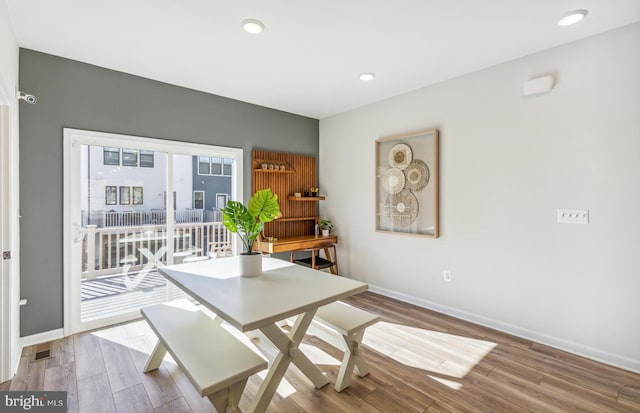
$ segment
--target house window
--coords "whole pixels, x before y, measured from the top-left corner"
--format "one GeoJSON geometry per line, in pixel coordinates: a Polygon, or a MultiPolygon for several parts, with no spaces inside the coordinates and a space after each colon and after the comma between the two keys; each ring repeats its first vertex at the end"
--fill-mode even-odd
{"type": "Polygon", "coordinates": [[[194,199],[193,206],[194,204],[194,209],[204,209],[205,199],[204,191],[194,191],[194,199]]]}
{"type": "Polygon", "coordinates": [[[154,166],[154,153],[153,151],[141,150],[140,153],[140,167],[144,167],[153,168],[154,166]]]}
{"type": "Polygon", "coordinates": [[[201,175],[224,176],[232,176],[233,170],[233,159],[229,159],[217,157],[206,157],[198,156],[198,174],[201,175]]]}
{"type": "Polygon", "coordinates": [[[125,166],[138,166],[138,152],[137,150],[129,149],[123,149],[122,152],[122,165],[125,166]]]}
{"type": "Polygon", "coordinates": [[[132,200],[133,205],[142,205],[143,203],[143,187],[139,186],[136,186],[132,187],[132,200]]]}
{"type": "Polygon", "coordinates": [[[208,157],[198,157],[198,174],[203,175],[209,175],[210,173],[210,158],[208,157]]]}
{"type": "Polygon", "coordinates": [[[215,158],[211,158],[211,175],[222,175],[222,158],[217,158],[213,157],[215,158]]]}
{"type": "Polygon", "coordinates": [[[223,158],[223,175],[227,176],[231,176],[232,174],[233,165],[233,161],[234,160],[225,158],[224,160],[223,158]]]}
{"type": "Polygon", "coordinates": [[[116,205],[117,203],[117,186],[106,186],[105,189],[105,205],[116,205]]]}
{"type": "Polygon", "coordinates": [[[120,148],[104,147],[103,150],[103,161],[104,165],[112,165],[119,166],[120,164],[120,148]]]}
{"type": "Polygon", "coordinates": [[[131,192],[131,188],[129,187],[121,186],[119,187],[120,197],[120,205],[130,205],[131,203],[131,198],[130,200],[131,192]]]}

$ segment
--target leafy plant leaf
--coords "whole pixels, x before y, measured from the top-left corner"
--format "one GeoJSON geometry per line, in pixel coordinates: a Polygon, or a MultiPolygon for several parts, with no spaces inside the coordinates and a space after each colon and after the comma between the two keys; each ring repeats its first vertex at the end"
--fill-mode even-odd
{"type": "Polygon", "coordinates": [[[249,201],[247,209],[242,203],[235,201],[229,201],[226,207],[221,210],[222,214],[222,224],[230,231],[239,234],[245,248],[245,252],[251,252],[253,244],[264,227],[264,222],[269,222],[281,216],[277,195],[272,193],[270,188],[256,192],[249,201]]]}
{"type": "Polygon", "coordinates": [[[235,201],[229,201],[226,206],[226,207],[221,210],[222,214],[222,221],[224,226],[232,232],[236,233],[245,231],[247,225],[253,219],[246,207],[242,203],[235,201]]]}
{"type": "Polygon", "coordinates": [[[270,188],[268,188],[256,192],[251,198],[248,203],[248,210],[251,216],[258,218],[260,222],[265,223],[273,221],[281,216],[278,200],[278,196],[272,192],[270,188]]]}

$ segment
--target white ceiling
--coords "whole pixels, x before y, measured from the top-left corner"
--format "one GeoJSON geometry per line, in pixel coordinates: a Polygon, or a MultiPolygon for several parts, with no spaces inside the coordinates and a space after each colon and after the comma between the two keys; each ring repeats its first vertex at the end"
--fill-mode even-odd
{"type": "Polygon", "coordinates": [[[7,0],[19,46],[157,80],[315,118],[322,118],[509,60],[635,22],[640,20],[640,0],[274,0],[7,0]],[[582,22],[572,27],[559,27],[556,20],[563,14],[574,9],[589,9],[589,16],[582,22]],[[239,25],[246,17],[264,21],[267,30],[259,36],[246,34],[239,25]],[[359,80],[359,74],[370,71],[376,73],[376,78],[367,84],[359,80]]]}

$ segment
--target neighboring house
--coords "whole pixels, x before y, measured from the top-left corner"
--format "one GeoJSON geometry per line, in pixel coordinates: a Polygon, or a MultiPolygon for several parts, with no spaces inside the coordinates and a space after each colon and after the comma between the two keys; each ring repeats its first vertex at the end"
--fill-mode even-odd
{"type": "MultiPolygon", "coordinates": [[[[81,179],[82,184],[81,199],[85,224],[104,225],[104,213],[125,214],[135,212],[149,212],[166,210],[166,189],[164,184],[167,165],[166,154],[149,151],[111,147],[89,146],[83,145],[81,149],[82,162],[81,179]]],[[[232,159],[177,155],[174,159],[173,173],[174,177],[174,196],[173,206],[176,211],[201,210],[211,211],[224,207],[231,194],[232,159]]],[[[213,220],[213,215],[205,216],[205,220],[213,220]]]]}
{"type": "Polygon", "coordinates": [[[210,157],[201,157],[193,157],[192,177],[193,183],[193,208],[198,209],[204,209],[208,211],[224,208],[231,195],[232,183],[233,159],[210,157]]]}

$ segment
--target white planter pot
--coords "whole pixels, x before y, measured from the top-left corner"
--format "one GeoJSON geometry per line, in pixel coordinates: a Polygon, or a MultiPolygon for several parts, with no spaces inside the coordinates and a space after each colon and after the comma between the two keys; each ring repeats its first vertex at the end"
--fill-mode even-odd
{"type": "Polygon", "coordinates": [[[250,254],[243,253],[238,256],[239,258],[239,275],[242,277],[254,277],[262,275],[262,254],[258,253],[250,254]]]}
{"type": "Polygon", "coordinates": [[[330,232],[329,230],[324,230],[323,228],[322,232],[322,236],[329,236],[330,232]]]}

